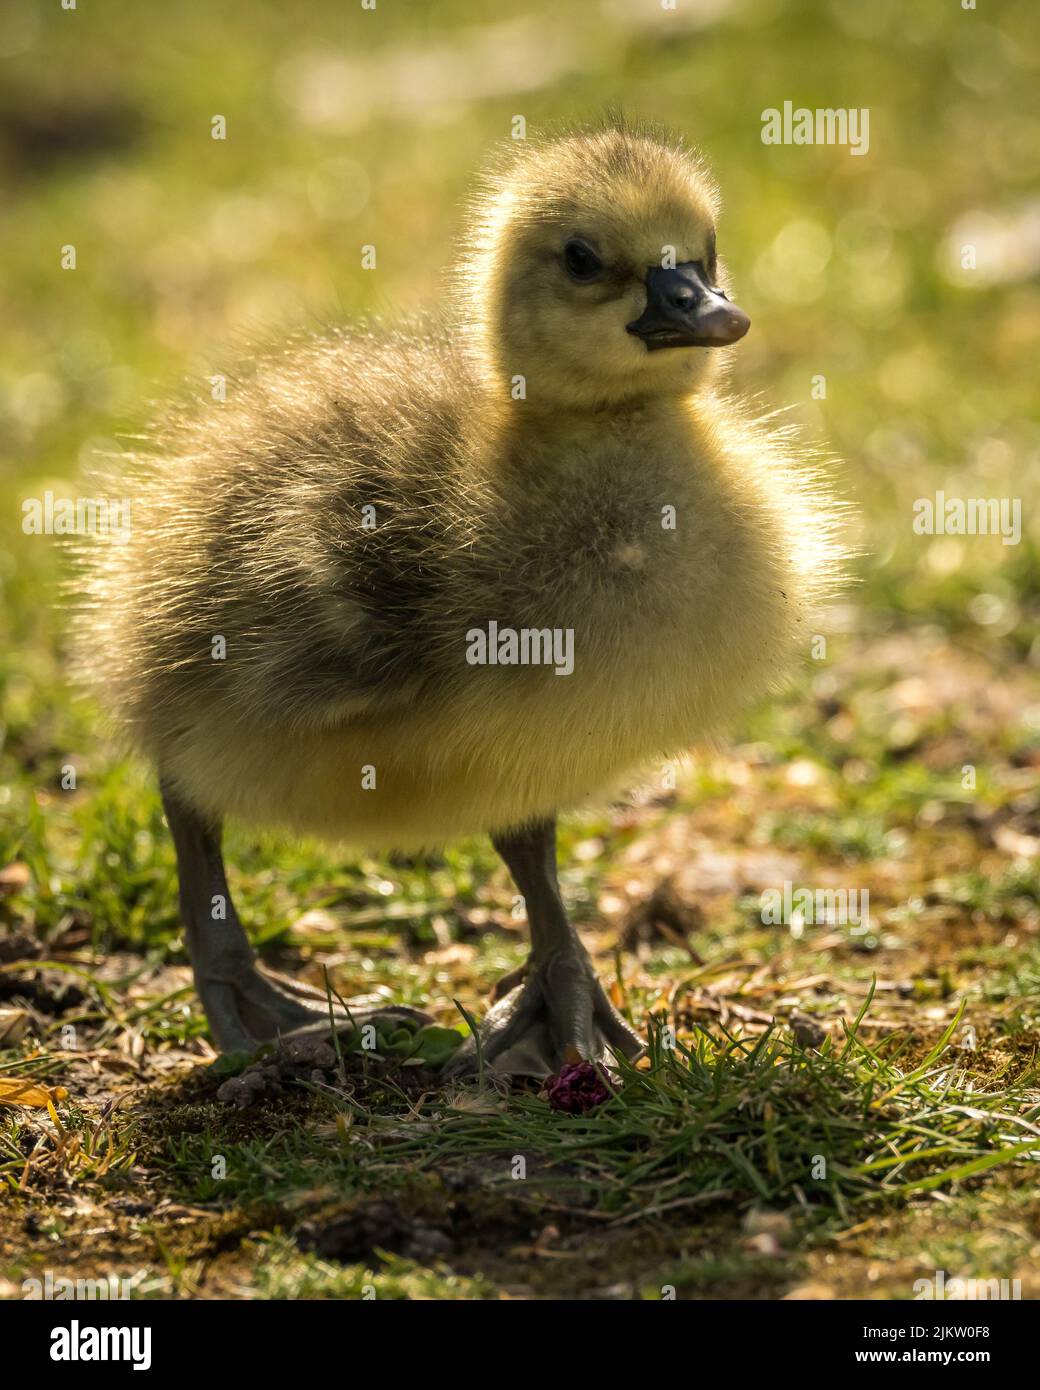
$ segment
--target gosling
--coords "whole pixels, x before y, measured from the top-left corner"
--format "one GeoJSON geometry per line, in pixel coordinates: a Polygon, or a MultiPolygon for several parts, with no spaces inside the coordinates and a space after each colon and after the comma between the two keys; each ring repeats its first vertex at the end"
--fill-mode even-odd
{"type": "Polygon", "coordinates": [[[259,359],[219,406],[174,409],[145,455],[127,456],[121,485],[133,504],[130,539],[90,545],[82,623],[88,673],[139,749],[155,764],[178,862],[180,908],[198,992],[218,1047],[243,1051],[317,1020],[307,993],[260,970],[229,895],[220,842],[225,816],[381,849],[409,850],[487,831],[524,897],[532,947],[523,975],[490,1009],[480,1031],[483,1058],[500,1071],[548,1075],[566,1058],[638,1054],[642,1041],[609,1001],[564,907],[556,875],[556,815],[599,801],[644,767],[711,736],[738,706],[774,688],[808,638],[810,617],[842,564],[835,502],[805,451],[719,389],[725,351],[749,330],[749,317],[732,302],[716,248],[717,191],[699,156],[659,133],[612,126],[527,144],[495,163],[474,202],[447,311],[400,334],[359,327],[301,340],[259,359]]]}

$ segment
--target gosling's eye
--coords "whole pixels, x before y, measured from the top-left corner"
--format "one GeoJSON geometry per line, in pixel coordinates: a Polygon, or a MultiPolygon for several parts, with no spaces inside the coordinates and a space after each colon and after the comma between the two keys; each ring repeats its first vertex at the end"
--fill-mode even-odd
{"type": "Polygon", "coordinates": [[[580,282],[587,282],[596,278],[603,269],[603,263],[599,256],[583,241],[576,239],[571,239],[564,248],[564,263],[567,271],[571,278],[580,282]]]}

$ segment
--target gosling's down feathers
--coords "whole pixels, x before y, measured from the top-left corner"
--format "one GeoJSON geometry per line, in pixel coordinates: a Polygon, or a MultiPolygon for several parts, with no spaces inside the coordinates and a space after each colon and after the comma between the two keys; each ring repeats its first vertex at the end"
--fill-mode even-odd
{"type": "Polygon", "coordinates": [[[581,805],[651,762],[686,749],[780,679],[808,644],[809,620],[840,564],[835,501],[802,449],[717,388],[718,348],[653,351],[627,328],[648,306],[647,271],[669,259],[725,286],[715,262],[716,193],[698,157],[656,136],[612,128],[529,145],[499,161],[472,209],[455,292],[437,323],[397,333],[353,329],[298,341],[229,382],[226,403],[173,412],[116,486],[133,500],[131,537],[90,546],[80,649],[101,696],[183,800],[211,818],[229,814],[375,846],[410,847],[522,823],[581,805]],[[468,633],[498,628],[573,630],[573,673],[559,676],[553,665],[470,665],[468,633]],[[567,247],[577,238],[603,269],[589,284],[569,273],[567,247]]]}

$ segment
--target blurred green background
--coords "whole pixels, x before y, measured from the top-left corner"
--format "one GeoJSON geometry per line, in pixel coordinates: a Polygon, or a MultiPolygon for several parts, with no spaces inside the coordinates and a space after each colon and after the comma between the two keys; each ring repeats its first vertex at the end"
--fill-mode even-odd
{"type": "Polygon", "coordinates": [[[949,494],[1035,496],[1040,450],[1036,408],[1040,331],[1040,16],[1031,0],[1008,0],[965,11],[957,1],[678,0],[674,12],[651,0],[565,5],[379,1],[374,12],[338,0],[252,5],[86,0],[69,12],[55,2],[8,9],[1,36],[0,137],[3,325],[0,396],[6,524],[0,530],[7,638],[47,650],[50,546],[21,540],[19,498],[75,473],[81,458],[147,421],[150,396],[186,378],[200,388],[234,356],[231,339],[363,312],[400,313],[437,299],[473,171],[521,113],[532,129],[620,106],[632,116],[660,119],[702,147],[716,171],[726,203],[719,241],[755,329],[737,357],[736,384],[796,413],[847,462],[847,486],[866,517],[867,605],[958,625],[983,620],[1024,646],[1033,633],[1036,548],[972,544],[922,545],[910,532],[911,500],[943,487],[949,494]],[[870,107],[871,150],[859,159],[840,148],[763,146],[760,113],[787,98],[802,106],[870,107]],[[379,247],[378,272],[360,270],[361,244],[379,247]],[[959,270],[959,246],[977,245],[979,269],[959,270]],[[61,246],[76,245],[76,271],[60,269],[61,246]],[[209,138],[214,114],[227,117],[227,140],[209,138]],[[813,375],[826,376],[827,400],[810,400],[813,375]],[[1000,603],[971,606],[982,590],[1000,603]]]}

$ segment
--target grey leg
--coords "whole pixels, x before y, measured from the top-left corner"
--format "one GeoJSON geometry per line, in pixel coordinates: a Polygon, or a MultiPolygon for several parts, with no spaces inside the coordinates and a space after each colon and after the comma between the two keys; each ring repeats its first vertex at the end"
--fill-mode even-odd
{"type": "MultiPolygon", "coordinates": [[[[483,1056],[499,1070],[543,1076],[553,1073],[573,1048],[587,1059],[599,1060],[610,1048],[632,1057],[642,1050],[642,1041],[613,1008],[595,974],[590,960],[566,914],[557,882],[555,821],[551,820],[492,836],[492,842],[510,870],[525,901],[531,936],[531,951],[523,982],[508,992],[491,1009],[480,1034],[483,1056]]],[[[456,1065],[461,1070],[473,1066],[475,1048],[470,1044],[456,1065]]]]}
{"type": "MultiPolygon", "coordinates": [[[[216,1044],[223,1051],[253,1051],[264,1042],[306,1026],[328,1026],[327,1003],[291,982],[277,983],[260,972],[253,950],[238,918],[227,884],[221,849],[221,831],[184,803],[167,784],[160,782],[162,800],[176,850],[179,880],[179,905],[197,990],[216,1044]]],[[[418,1012],[407,1008],[374,1010],[369,1007],[359,1011],[361,1017],[398,1015],[424,1019],[418,1012]]]]}

